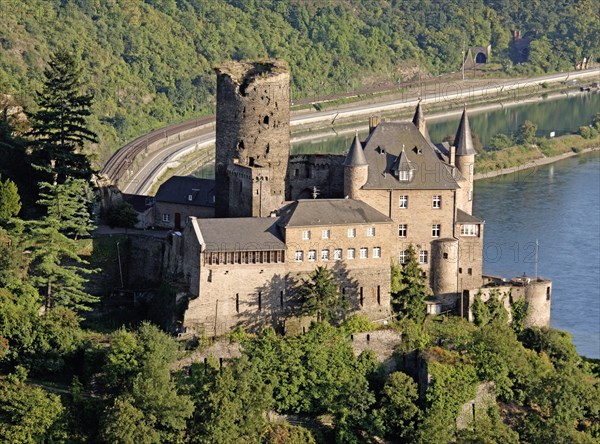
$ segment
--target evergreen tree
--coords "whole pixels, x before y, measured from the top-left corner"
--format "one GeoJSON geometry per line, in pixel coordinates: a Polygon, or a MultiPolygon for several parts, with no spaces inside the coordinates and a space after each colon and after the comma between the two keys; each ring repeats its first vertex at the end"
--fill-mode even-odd
{"type": "Polygon", "coordinates": [[[394,270],[395,265],[392,266],[392,306],[395,312],[400,314],[404,318],[408,318],[419,322],[423,321],[426,313],[425,298],[429,296],[430,294],[423,275],[423,271],[419,265],[414,247],[410,245],[407,251],[407,260],[400,270],[394,270]]]}
{"type": "Polygon", "coordinates": [[[43,191],[39,194],[41,198],[38,203],[47,207],[47,217],[57,222],[62,233],[71,238],[76,239],[82,236],[87,236],[95,228],[90,215],[90,207],[93,196],[88,180],[68,178],[64,183],[58,184],[40,183],[40,187],[43,191]]]}
{"type": "Polygon", "coordinates": [[[41,295],[45,301],[45,309],[49,310],[56,306],[62,306],[78,310],[90,310],[89,305],[98,301],[98,298],[89,294],[85,290],[84,285],[87,281],[84,275],[97,271],[84,267],[89,263],[81,258],[77,241],[69,238],[60,232],[60,222],[55,218],[47,216],[41,220],[29,222],[29,238],[28,243],[31,253],[30,257],[31,261],[30,275],[31,281],[39,290],[41,295]]]}
{"type": "Polygon", "coordinates": [[[18,189],[15,183],[9,179],[7,179],[3,182],[0,175],[0,224],[6,223],[11,218],[17,215],[21,208],[21,202],[18,189]]]}
{"type": "Polygon", "coordinates": [[[112,227],[134,228],[138,220],[138,214],[135,210],[128,202],[122,202],[110,210],[108,216],[108,224],[112,227]]]}
{"type": "Polygon", "coordinates": [[[52,56],[48,67],[44,73],[45,77],[43,89],[38,95],[38,102],[39,110],[31,116],[32,120],[32,144],[35,166],[46,173],[52,182],[64,183],[69,177],[76,178],[90,179],[92,174],[91,164],[83,149],[86,142],[97,143],[97,135],[86,127],[86,118],[91,114],[90,109],[93,99],[92,94],[82,94],[81,72],[74,57],[64,50],[60,50],[52,56]]]}
{"type": "Polygon", "coordinates": [[[326,321],[332,323],[341,322],[344,318],[349,304],[343,298],[338,289],[338,285],[332,272],[325,267],[319,266],[302,285],[299,290],[299,294],[302,302],[302,312],[307,315],[316,316],[318,321],[326,321]]]}

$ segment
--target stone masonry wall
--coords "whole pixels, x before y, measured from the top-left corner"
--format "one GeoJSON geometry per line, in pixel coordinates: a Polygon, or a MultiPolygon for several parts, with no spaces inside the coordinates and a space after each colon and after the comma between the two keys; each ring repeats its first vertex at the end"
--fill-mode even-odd
{"type": "Polygon", "coordinates": [[[283,204],[285,197],[285,181],[289,155],[290,125],[290,107],[289,84],[290,74],[288,65],[284,61],[269,60],[260,62],[230,62],[216,68],[217,76],[216,147],[216,217],[225,217],[229,215],[230,195],[229,178],[227,174],[227,165],[235,159],[242,165],[250,167],[265,167],[270,169],[272,200],[283,204]]]}
{"type": "Polygon", "coordinates": [[[316,186],[318,190],[320,198],[339,198],[344,197],[343,184],[344,169],[343,164],[345,156],[339,155],[297,155],[291,156],[289,160],[288,183],[288,196],[289,200],[295,200],[301,198],[312,198],[312,188],[316,186]]]}

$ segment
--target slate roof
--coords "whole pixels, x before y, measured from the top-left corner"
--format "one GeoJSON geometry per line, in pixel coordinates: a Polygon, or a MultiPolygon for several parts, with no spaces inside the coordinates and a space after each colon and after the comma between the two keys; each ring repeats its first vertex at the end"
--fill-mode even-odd
{"type": "Polygon", "coordinates": [[[477,154],[475,150],[473,145],[472,136],[469,123],[466,106],[465,105],[463,112],[457,132],[455,137],[454,144],[456,148],[456,155],[473,155],[477,154]]]}
{"type": "Polygon", "coordinates": [[[363,151],[363,147],[361,143],[357,132],[354,139],[350,149],[343,164],[345,166],[363,166],[367,164],[363,151]]]}
{"type": "Polygon", "coordinates": [[[480,224],[485,222],[484,220],[475,216],[469,214],[463,211],[464,210],[457,209],[456,222],[459,223],[471,223],[480,224]]]}
{"type": "Polygon", "coordinates": [[[277,226],[278,218],[257,218],[247,217],[245,218],[227,218],[193,219],[194,228],[198,228],[197,233],[200,242],[204,244],[205,251],[213,252],[234,251],[251,251],[284,250],[285,246],[277,226]]]}
{"type": "Polygon", "coordinates": [[[202,179],[190,176],[173,176],[160,186],[155,198],[156,202],[162,202],[197,206],[214,207],[215,181],[212,179],[202,179]]]}
{"type": "Polygon", "coordinates": [[[142,213],[148,210],[152,206],[154,201],[154,197],[142,195],[128,194],[123,193],[123,200],[131,205],[137,213],[142,213]]]}
{"type": "Polygon", "coordinates": [[[424,115],[421,105],[421,101],[419,101],[417,106],[415,112],[412,122],[416,126],[427,141],[431,143],[431,139],[428,131],[424,115]]]}
{"type": "Polygon", "coordinates": [[[446,164],[441,161],[434,146],[428,142],[412,122],[381,122],[365,141],[364,154],[369,166],[368,179],[363,189],[459,189],[458,183],[452,177],[446,164]],[[402,150],[404,144],[407,159],[415,169],[413,179],[409,182],[399,181],[392,173],[392,168],[402,150]]]}
{"type": "Polygon", "coordinates": [[[307,199],[305,200],[298,200],[283,210],[279,225],[286,228],[291,227],[330,226],[336,225],[359,224],[384,223],[391,222],[391,219],[373,208],[362,201],[351,199],[307,199]]]}

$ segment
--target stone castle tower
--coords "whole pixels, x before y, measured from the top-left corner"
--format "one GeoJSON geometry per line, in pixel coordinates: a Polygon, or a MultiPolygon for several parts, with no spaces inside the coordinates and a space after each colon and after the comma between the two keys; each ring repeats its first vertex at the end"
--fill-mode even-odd
{"type": "Polygon", "coordinates": [[[217,217],[264,217],[280,207],[285,200],[286,188],[285,182],[290,151],[290,96],[289,92],[290,72],[286,62],[278,60],[265,60],[254,62],[229,62],[215,68],[217,75],[216,150],[216,178],[215,211],[217,217]]]}
{"type": "Polygon", "coordinates": [[[344,196],[353,199],[358,199],[359,189],[367,182],[368,176],[368,166],[359,137],[357,132],[348,154],[343,164],[344,166],[344,196]]]}

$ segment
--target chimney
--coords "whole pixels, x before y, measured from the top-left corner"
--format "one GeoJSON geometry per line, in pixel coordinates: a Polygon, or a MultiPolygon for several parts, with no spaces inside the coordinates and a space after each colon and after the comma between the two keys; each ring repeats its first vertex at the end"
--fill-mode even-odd
{"type": "Polygon", "coordinates": [[[449,148],[449,161],[450,165],[455,166],[455,157],[456,149],[454,145],[452,144],[449,148]]]}
{"type": "Polygon", "coordinates": [[[380,119],[379,116],[373,116],[369,117],[369,134],[371,134],[379,124],[380,123],[380,119]]]}

